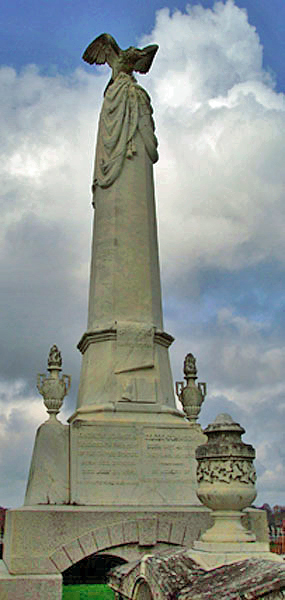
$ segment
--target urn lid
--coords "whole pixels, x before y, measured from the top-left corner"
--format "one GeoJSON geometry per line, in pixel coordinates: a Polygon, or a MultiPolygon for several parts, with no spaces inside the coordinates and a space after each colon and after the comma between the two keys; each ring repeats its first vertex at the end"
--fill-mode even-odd
{"type": "Polygon", "coordinates": [[[205,428],[204,433],[208,434],[222,432],[226,431],[231,432],[235,432],[241,435],[245,433],[245,429],[238,423],[233,421],[232,417],[226,413],[220,413],[215,419],[214,421],[205,428]]]}
{"type": "Polygon", "coordinates": [[[216,418],[204,431],[208,438],[207,443],[197,447],[195,452],[197,461],[212,457],[216,459],[221,458],[225,459],[229,457],[239,459],[255,459],[255,449],[249,444],[244,443],[241,438],[241,434],[245,433],[245,429],[238,423],[234,422],[231,416],[226,413],[221,413],[216,418]]]}

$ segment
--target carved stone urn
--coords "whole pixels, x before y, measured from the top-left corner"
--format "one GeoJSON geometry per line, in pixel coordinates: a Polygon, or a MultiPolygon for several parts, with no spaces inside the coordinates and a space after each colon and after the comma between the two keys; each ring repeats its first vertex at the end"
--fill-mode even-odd
{"type": "Polygon", "coordinates": [[[56,345],[53,345],[50,351],[48,359],[48,367],[49,375],[47,378],[45,374],[38,374],[37,383],[37,388],[39,392],[43,397],[46,408],[50,418],[54,420],[59,412],[63,403],[63,400],[70,387],[71,381],[71,376],[63,374],[61,378],[59,376],[61,370],[62,362],[61,354],[56,345]]]}
{"type": "Polygon", "coordinates": [[[196,386],[197,373],[196,364],[196,360],[192,353],[186,355],[184,362],[184,377],[186,381],[186,385],[182,382],[176,382],[176,393],[183,407],[183,409],[190,423],[195,424],[201,409],[202,404],[206,395],[206,383],[199,382],[196,386]]]}
{"type": "Polygon", "coordinates": [[[200,541],[195,543],[195,548],[200,546],[200,542],[216,543],[255,542],[255,536],[244,528],[241,521],[243,515],[242,511],[252,503],[256,496],[256,490],[255,485],[256,475],[253,463],[255,456],[255,449],[249,444],[245,444],[241,439],[241,435],[246,432],[239,424],[234,422],[229,414],[220,414],[204,431],[208,438],[207,443],[198,447],[196,451],[196,458],[198,462],[197,475],[197,481],[198,485],[197,494],[202,503],[213,511],[214,525],[201,536],[200,541]]]}

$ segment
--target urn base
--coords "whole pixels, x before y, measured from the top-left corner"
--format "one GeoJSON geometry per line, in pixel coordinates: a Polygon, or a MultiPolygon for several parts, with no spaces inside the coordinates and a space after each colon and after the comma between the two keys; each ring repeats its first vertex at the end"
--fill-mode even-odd
{"type": "Polygon", "coordinates": [[[214,525],[203,534],[200,539],[201,542],[214,543],[240,543],[255,542],[257,537],[250,531],[245,529],[242,524],[241,519],[244,514],[240,511],[228,511],[213,511],[212,515],[214,519],[214,525]]]}

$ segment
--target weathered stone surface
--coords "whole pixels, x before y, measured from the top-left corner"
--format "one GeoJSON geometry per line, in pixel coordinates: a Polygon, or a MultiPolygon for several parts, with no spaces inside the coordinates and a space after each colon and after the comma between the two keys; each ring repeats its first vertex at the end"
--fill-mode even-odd
{"type": "MultiPolygon", "coordinates": [[[[256,559],[247,559],[235,563],[217,568],[191,582],[191,586],[186,586],[177,596],[178,600],[210,600],[214,598],[238,600],[245,597],[249,600],[255,600],[261,596],[264,600],[268,594],[285,591],[285,564],[276,564],[270,560],[256,559]]],[[[280,593],[280,597],[284,596],[280,593]]]]}
{"type": "Polygon", "coordinates": [[[269,544],[268,528],[267,525],[267,519],[265,514],[265,511],[256,509],[252,507],[249,507],[243,510],[243,516],[241,517],[241,521],[244,527],[249,530],[253,531],[255,535],[258,542],[267,544],[267,548],[269,544]]]}
{"type": "Polygon", "coordinates": [[[251,600],[258,598],[273,600],[283,600],[285,589],[285,566],[283,562],[276,564],[272,560],[252,559],[246,559],[209,570],[202,567],[184,550],[145,555],[140,561],[118,567],[112,571],[108,583],[115,592],[131,600],[144,600],[154,598],[158,600],[172,600],[176,598],[180,600],[208,600],[215,598],[238,600],[245,597],[251,600]],[[143,580],[144,586],[140,586],[143,580]]]}
{"type": "Polygon", "coordinates": [[[176,594],[187,585],[193,582],[204,574],[204,570],[189,557],[185,551],[178,550],[168,551],[170,550],[156,554],[146,554],[139,562],[133,563],[116,568],[109,577],[109,584],[115,592],[133,600],[137,598],[140,600],[155,598],[158,600],[169,600],[176,598],[176,594]],[[142,580],[148,587],[141,587],[142,580]]]}
{"type": "Polygon", "coordinates": [[[189,543],[194,541],[196,532],[196,520],[200,521],[203,532],[210,523],[209,512],[199,507],[186,507],[178,509],[158,507],[156,511],[149,507],[139,508],[108,507],[40,506],[10,510],[7,517],[4,553],[4,559],[10,572],[17,574],[39,573],[50,574],[58,572],[71,565],[73,556],[69,559],[64,547],[69,552],[69,546],[73,547],[77,540],[85,556],[97,551],[109,550],[113,547],[118,548],[118,532],[122,528],[124,535],[124,540],[121,547],[125,551],[124,558],[140,558],[142,550],[139,544],[139,527],[140,519],[159,519],[164,524],[162,532],[157,526],[157,539],[156,548],[163,542],[170,548],[175,544],[169,542],[169,530],[176,530],[176,525],[182,528],[188,526],[189,532],[193,531],[193,537],[188,536],[189,543]]]}
{"type": "Polygon", "coordinates": [[[55,552],[54,552],[51,558],[52,563],[53,562],[55,566],[57,571],[62,572],[68,568],[73,564],[71,559],[65,551],[63,547],[59,549],[55,552]]]}
{"type": "MultiPolygon", "coordinates": [[[[50,574],[59,572],[55,562],[64,569],[72,564],[63,549],[78,540],[79,545],[83,550],[83,555],[88,556],[94,552],[99,551],[96,541],[100,544],[100,550],[104,551],[104,543],[107,550],[115,546],[118,550],[118,532],[122,526],[124,534],[124,542],[121,547],[123,559],[134,560],[141,558],[141,548],[139,544],[139,520],[147,518],[158,519],[156,549],[163,542],[169,549],[177,544],[170,543],[170,533],[172,529],[175,533],[176,528],[186,529],[183,545],[187,548],[191,547],[199,532],[203,533],[210,525],[212,521],[210,511],[201,507],[182,507],[176,509],[169,507],[157,507],[156,511],[149,507],[141,508],[106,507],[40,506],[9,510],[7,516],[4,553],[4,559],[9,571],[15,574],[50,574]]],[[[260,521],[256,530],[257,542],[265,542],[267,531],[266,512],[250,510],[248,514],[250,528],[255,531],[254,521],[260,521]]],[[[278,555],[271,554],[273,558],[278,555]]]]}
{"type": "Polygon", "coordinates": [[[111,539],[109,532],[108,527],[104,527],[106,528],[101,528],[94,531],[93,530],[93,534],[98,550],[100,550],[111,547],[112,544],[111,539]]]}
{"type": "Polygon", "coordinates": [[[74,540],[68,544],[64,545],[63,548],[64,551],[73,563],[79,562],[79,561],[85,557],[85,554],[80,544],[78,539],[77,539],[75,540],[74,540]]]}
{"type": "Polygon", "coordinates": [[[14,576],[9,573],[4,562],[0,560],[0,600],[62,600],[62,578],[61,574],[49,575],[22,575],[14,576]]]}
{"type": "Polygon", "coordinates": [[[242,510],[250,505],[256,496],[255,482],[256,475],[253,463],[255,456],[255,451],[250,444],[245,444],[241,439],[241,435],[246,431],[227,414],[221,414],[204,430],[208,438],[207,443],[200,446],[196,449],[196,457],[198,462],[197,473],[198,486],[197,495],[204,505],[212,509],[212,516],[214,520],[213,526],[202,535],[200,540],[193,545],[197,549],[212,552],[217,544],[216,552],[222,552],[238,545],[242,552],[242,546],[256,541],[256,537],[249,529],[245,529],[242,522],[242,510]]]}
{"type": "Polygon", "coordinates": [[[181,545],[183,545],[184,538],[186,529],[185,525],[182,523],[174,523],[171,529],[170,542],[171,543],[181,545]]]}
{"type": "Polygon", "coordinates": [[[139,546],[155,546],[157,539],[157,518],[153,517],[148,517],[150,518],[138,519],[139,541],[139,546]]]}
{"type": "Polygon", "coordinates": [[[93,536],[92,532],[89,532],[85,534],[81,536],[80,535],[79,542],[80,544],[84,553],[84,557],[90,555],[98,550],[98,549],[97,545],[95,541],[95,537],[93,536]]]}
{"type": "Polygon", "coordinates": [[[69,427],[61,423],[55,419],[51,419],[39,427],[36,437],[25,498],[25,505],[48,504],[65,504],[69,502],[69,427]]]}
{"type": "Polygon", "coordinates": [[[170,538],[171,529],[172,527],[172,523],[168,520],[170,519],[165,518],[162,516],[160,516],[158,522],[158,531],[157,536],[159,541],[163,541],[168,542],[170,538]]]}
{"type": "Polygon", "coordinates": [[[123,525],[124,524],[120,523],[118,524],[114,524],[110,527],[108,528],[112,546],[118,546],[125,543],[124,535],[124,532],[123,525]]]}
{"type": "Polygon", "coordinates": [[[132,521],[124,521],[122,525],[124,533],[124,539],[125,543],[136,543],[138,540],[138,522],[134,520],[130,520],[132,521]]]}
{"type": "Polygon", "coordinates": [[[71,503],[82,505],[104,504],[109,505],[135,505],[148,504],[153,506],[160,505],[187,505],[196,501],[195,495],[196,483],[195,477],[196,463],[194,457],[195,447],[204,437],[199,429],[193,431],[187,423],[177,426],[164,424],[162,415],[155,426],[138,420],[118,420],[95,422],[78,421],[71,425],[71,503]]]}

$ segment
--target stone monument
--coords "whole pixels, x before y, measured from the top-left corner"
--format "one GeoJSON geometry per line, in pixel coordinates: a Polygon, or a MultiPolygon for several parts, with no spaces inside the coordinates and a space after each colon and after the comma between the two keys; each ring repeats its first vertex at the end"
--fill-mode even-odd
{"type": "MultiPolygon", "coordinates": [[[[83,56],[88,63],[108,63],[112,70],[112,77],[105,91],[99,122],[93,182],[93,204],[95,208],[87,328],[78,345],[83,357],[76,412],[69,419],[70,459],[69,503],[77,505],[131,505],[170,506],[196,503],[195,447],[204,440],[200,426],[193,421],[186,421],[185,414],[176,408],[168,352],[168,348],[173,339],[163,328],[153,175],[153,164],[158,160],[157,147],[150,97],[134,78],[133,71],[147,73],[159,47],[152,45],[141,50],[132,47],[125,51],[121,50],[111,35],[103,34],[89,45],[83,56]]],[[[48,481],[45,477],[36,488],[30,477],[25,504],[60,502],[52,499],[48,481]]],[[[62,503],[66,503],[66,494],[62,492],[62,503]]]]}
{"type": "Polygon", "coordinates": [[[112,70],[112,77],[106,88],[99,122],[93,184],[94,225],[87,329],[77,346],[83,355],[77,406],[67,425],[60,424],[57,415],[70,383],[69,375],[60,377],[61,357],[55,345],[51,350],[48,363],[49,376],[40,376],[38,384],[50,417],[38,430],[32,460],[24,507],[8,511],[4,544],[4,561],[0,565],[0,598],[6,593],[14,600],[61,600],[61,572],[93,553],[108,553],[126,560],[139,558],[150,548],[155,552],[166,548],[187,546],[211,524],[210,511],[199,503],[196,496],[196,468],[195,449],[207,439],[196,421],[206,390],[204,384],[196,385],[195,358],[189,354],[185,364],[186,385],[178,384],[177,391],[185,411],[178,410],[175,402],[168,350],[173,339],[163,328],[153,175],[153,165],[158,158],[150,98],[133,76],[133,72],[147,73],[158,49],[157,45],[121,50],[112,36],[103,33],[89,45],[82,58],[91,64],[108,64],[112,70]]]}

